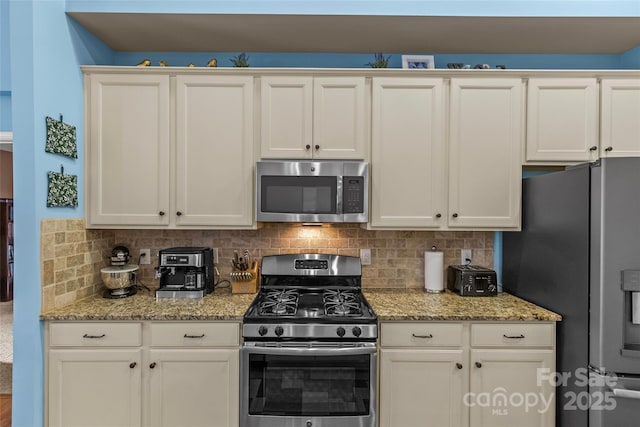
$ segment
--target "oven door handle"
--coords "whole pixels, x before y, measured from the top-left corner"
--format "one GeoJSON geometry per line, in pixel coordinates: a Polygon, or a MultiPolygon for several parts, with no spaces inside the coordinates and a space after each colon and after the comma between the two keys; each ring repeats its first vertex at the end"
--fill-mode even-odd
{"type": "Polygon", "coordinates": [[[241,350],[250,353],[277,355],[302,355],[325,356],[356,355],[375,354],[377,350],[375,346],[353,347],[331,347],[323,346],[319,347],[309,346],[282,346],[278,347],[256,346],[250,346],[244,345],[241,350]]]}

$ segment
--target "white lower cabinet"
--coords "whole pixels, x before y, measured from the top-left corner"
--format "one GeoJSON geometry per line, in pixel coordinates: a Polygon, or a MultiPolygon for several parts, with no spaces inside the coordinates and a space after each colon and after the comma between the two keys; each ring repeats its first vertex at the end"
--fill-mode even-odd
{"type": "Polygon", "coordinates": [[[547,373],[553,372],[555,365],[555,324],[542,322],[491,323],[459,322],[381,322],[380,372],[380,427],[445,427],[488,426],[549,427],[554,425],[555,413],[554,389],[548,381],[539,381],[547,373]]]}
{"type": "Polygon", "coordinates": [[[463,427],[468,425],[468,409],[463,404],[463,394],[468,387],[468,350],[463,348],[465,328],[462,323],[389,322],[381,324],[380,379],[380,427],[463,427]]]}
{"type": "Polygon", "coordinates": [[[380,388],[380,427],[402,426],[407,427],[440,426],[459,427],[465,425],[467,410],[462,403],[465,380],[468,375],[467,357],[466,352],[460,349],[452,350],[432,349],[428,350],[402,349],[382,349],[380,358],[381,381],[380,388]]]}
{"type": "Polygon", "coordinates": [[[468,402],[470,409],[470,426],[475,427],[534,427],[550,427],[555,425],[555,390],[545,378],[555,370],[555,328],[553,323],[475,323],[471,325],[470,380],[470,391],[468,402]]]}
{"type": "Polygon", "coordinates": [[[47,330],[46,425],[65,427],[141,426],[156,427],[237,427],[239,406],[239,323],[233,322],[49,322],[47,330]]]}
{"type": "Polygon", "coordinates": [[[472,349],[471,354],[471,362],[470,393],[467,399],[470,409],[471,427],[533,427],[554,426],[555,410],[554,389],[547,382],[542,381],[542,385],[538,386],[538,378],[543,378],[543,369],[552,369],[555,358],[553,350],[526,350],[518,349],[480,350],[472,349]]]}
{"type": "Polygon", "coordinates": [[[149,373],[148,414],[148,427],[225,427],[238,426],[239,410],[239,323],[185,322],[152,322],[151,327],[151,338],[148,362],[149,373]]]}
{"type": "Polygon", "coordinates": [[[150,364],[149,393],[149,425],[156,427],[206,426],[215,427],[238,426],[238,418],[239,375],[238,366],[239,351],[235,349],[156,350],[152,349],[149,355],[150,364]]]}
{"type": "Polygon", "coordinates": [[[53,427],[96,427],[109,426],[132,427],[141,425],[141,349],[110,349],[98,348],[90,349],[53,350],[49,351],[48,394],[48,426],[53,427]]]}

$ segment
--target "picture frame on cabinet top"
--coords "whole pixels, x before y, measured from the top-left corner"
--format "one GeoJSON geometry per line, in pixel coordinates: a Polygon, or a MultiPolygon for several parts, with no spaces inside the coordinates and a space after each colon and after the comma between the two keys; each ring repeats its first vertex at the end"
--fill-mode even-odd
{"type": "Polygon", "coordinates": [[[434,69],[435,67],[434,56],[428,55],[402,55],[402,69],[434,69]]]}

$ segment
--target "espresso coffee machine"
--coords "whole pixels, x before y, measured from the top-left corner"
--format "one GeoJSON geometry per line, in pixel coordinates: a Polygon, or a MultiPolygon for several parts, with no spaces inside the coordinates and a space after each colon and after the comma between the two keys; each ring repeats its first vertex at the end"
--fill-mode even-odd
{"type": "Polygon", "coordinates": [[[213,252],[212,248],[198,247],[176,247],[159,250],[159,264],[157,268],[156,277],[160,279],[160,285],[156,293],[156,298],[201,298],[214,290],[214,273],[213,252]]]}

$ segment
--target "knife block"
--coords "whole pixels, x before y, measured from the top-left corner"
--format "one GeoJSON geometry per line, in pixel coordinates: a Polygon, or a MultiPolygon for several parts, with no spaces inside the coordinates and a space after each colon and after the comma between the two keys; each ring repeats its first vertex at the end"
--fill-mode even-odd
{"type": "Polygon", "coordinates": [[[232,293],[256,293],[259,288],[259,269],[257,261],[253,261],[251,267],[245,272],[252,273],[252,279],[241,279],[239,276],[242,271],[238,270],[233,270],[231,274],[231,289],[232,293]]]}

